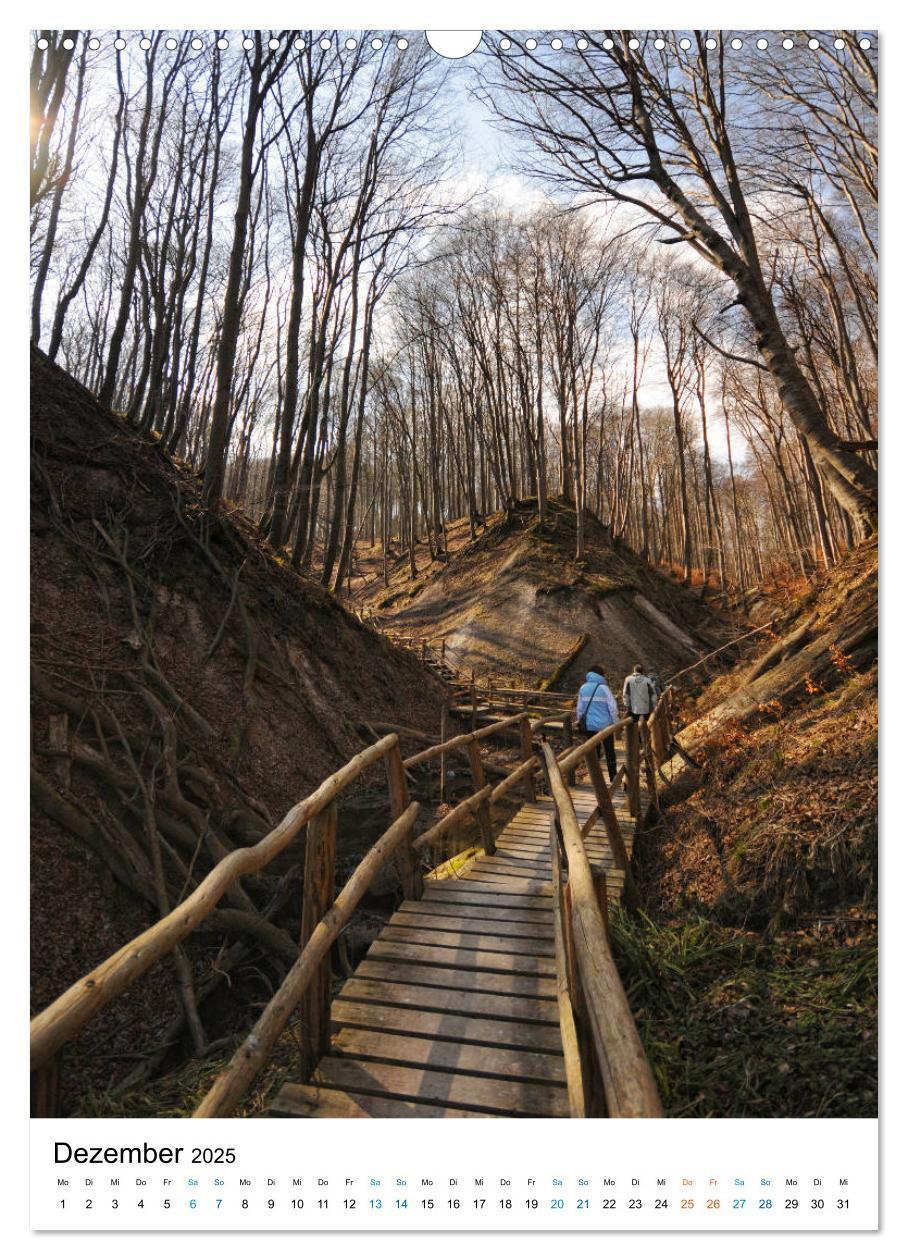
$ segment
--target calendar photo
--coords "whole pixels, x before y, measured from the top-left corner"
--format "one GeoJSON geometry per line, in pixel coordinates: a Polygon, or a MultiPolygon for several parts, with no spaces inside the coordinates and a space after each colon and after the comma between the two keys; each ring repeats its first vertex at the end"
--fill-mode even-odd
{"type": "Polygon", "coordinates": [[[877,1101],[878,34],[871,30],[701,29],[277,30],[37,29],[29,33],[30,127],[30,1054],[34,1222],[44,1229],[873,1228],[876,1183],[847,1160],[875,1148],[877,1101]],[[604,1163],[614,1120],[657,1123],[667,1171],[652,1167],[652,1127],[621,1126],[640,1164],[604,1163]],[[503,1153],[480,1189],[440,1157],[467,1147],[503,1153]],[[728,1142],[726,1165],[689,1172],[680,1135],[728,1142]],[[364,1152],[413,1150],[434,1151],[432,1175],[369,1163],[364,1152]],[[424,1121],[417,1129],[339,1123],[294,1130],[276,1121],[424,1121]],[[755,1121],[777,1121],[792,1144],[755,1137],[755,1121]]]}

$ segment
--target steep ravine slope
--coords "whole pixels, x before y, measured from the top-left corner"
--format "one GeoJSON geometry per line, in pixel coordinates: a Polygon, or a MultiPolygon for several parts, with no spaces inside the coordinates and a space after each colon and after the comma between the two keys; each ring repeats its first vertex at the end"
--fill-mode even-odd
{"type": "MultiPolygon", "coordinates": [[[[174,904],[226,851],[259,839],[292,805],[373,738],[363,720],[436,728],[442,692],[414,659],[362,625],[320,587],[299,577],[258,540],[248,520],[230,509],[213,519],[202,509],[198,480],[124,419],[102,409],[88,392],[33,350],[31,388],[32,461],[31,608],[32,654],[32,1004],[36,1011],[174,904]]],[[[190,939],[189,964],[200,1007],[204,1037],[215,1042],[232,1031],[234,1016],[267,997],[291,954],[298,925],[300,843],[268,874],[245,881],[242,891],[222,904],[235,918],[190,939]]],[[[171,1058],[186,1046],[173,964],[163,962],[97,1021],[65,1053],[62,1107],[130,1073],[153,1074],[168,1055],[146,1058],[169,1029],[171,1058]]],[[[341,809],[340,872],[380,830],[386,794],[380,766],[341,809]]]]}
{"type": "Polygon", "coordinates": [[[530,686],[547,680],[575,650],[580,649],[558,684],[573,687],[593,662],[604,664],[609,679],[618,682],[637,660],[660,671],[664,678],[735,635],[715,610],[693,593],[654,569],[621,543],[616,544],[596,516],[586,513],[584,560],[574,560],[575,513],[568,505],[552,500],[545,527],[540,529],[533,505],[521,504],[507,518],[498,513],[472,542],[456,524],[450,528],[449,562],[427,565],[415,584],[400,560],[387,590],[373,580],[354,599],[369,602],[384,627],[405,634],[445,639],[450,658],[465,671],[519,677],[530,686]]]}
{"type": "Polygon", "coordinates": [[[664,768],[674,784],[665,792],[663,816],[642,836],[634,857],[646,906],[642,919],[617,916],[611,927],[617,958],[671,1116],[872,1116],[876,1114],[877,886],[877,558],[874,544],[865,544],[845,556],[836,568],[818,578],[749,659],[707,687],[679,738],[700,766],[695,771],[679,757],[664,768]]]}

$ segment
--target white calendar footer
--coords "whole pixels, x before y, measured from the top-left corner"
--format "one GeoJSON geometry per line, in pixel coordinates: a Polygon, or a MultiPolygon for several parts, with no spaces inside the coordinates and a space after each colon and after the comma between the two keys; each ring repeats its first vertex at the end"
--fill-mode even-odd
{"type": "Polygon", "coordinates": [[[32,1120],[31,1125],[31,1226],[37,1230],[241,1230],[612,1229],[869,1230],[877,1228],[877,1122],[873,1120],[778,1120],[302,1121],[262,1119],[189,1122],[177,1120],[32,1120]]]}

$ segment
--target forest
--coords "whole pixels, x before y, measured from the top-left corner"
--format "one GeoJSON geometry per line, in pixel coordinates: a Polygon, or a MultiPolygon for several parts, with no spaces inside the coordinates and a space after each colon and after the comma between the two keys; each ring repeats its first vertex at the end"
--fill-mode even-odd
{"type": "Polygon", "coordinates": [[[876,900],[878,162],[876,41],[861,31],[492,31],[462,60],[437,55],[421,31],[39,31],[30,50],[32,1113],[37,1115],[381,1115],[866,1116],[875,1114],[876,900]],[[612,690],[599,725],[586,720],[601,685],[612,690]]]}
{"type": "Polygon", "coordinates": [[[412,559],[421,536],[443,557],[447,521],[467,517],[474,535],[491,513],[534,499],[543,524],[550,494],[575,506],[577,558],[584,554],[583,508],[591,510],[644,558],[725,592],[746,591],[780,568],[808,576],[875,530],[877,168],[876,71],[866,38],[817,32],[759,49],[754,40],[696,32],[681,46],[673,33],[574,32],[543,42],[499,32],[462,66],[437,57],[420,36],[252,31],[203,39],[189,31],[102,40],[90,33],[44,32],[32,55],[32,338],[51,358],[203,476],[207,504],[240,506],[293,567],[338,592],[352,573],[359,539],[412,559]]]}

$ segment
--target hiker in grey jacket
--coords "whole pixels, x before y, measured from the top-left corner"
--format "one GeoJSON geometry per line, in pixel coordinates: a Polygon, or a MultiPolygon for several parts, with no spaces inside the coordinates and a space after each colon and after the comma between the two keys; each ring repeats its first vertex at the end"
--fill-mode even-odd
{"type": "MultiPolygon", "coordinates": [[[[582,736],[588,736],[615,724],[618,720],[617,703],[605,680],[603,667],[595,664],[587,674],[578,694],[576,712],[577,726],[582,736]]],[[[617,771],[617,763],[614,736],[606,736],[602,745],[610,779],[614,778],[617,771]]]]}
{"type": "Polygon", "coordinates": [[[629,715],[635,720],[648,716],[655,704],[656,694],[651,680],[643,671],[642,665],[636,664],[633,668],[633,672],[625,678],[623,690],[623,700],[629,715]]]}

